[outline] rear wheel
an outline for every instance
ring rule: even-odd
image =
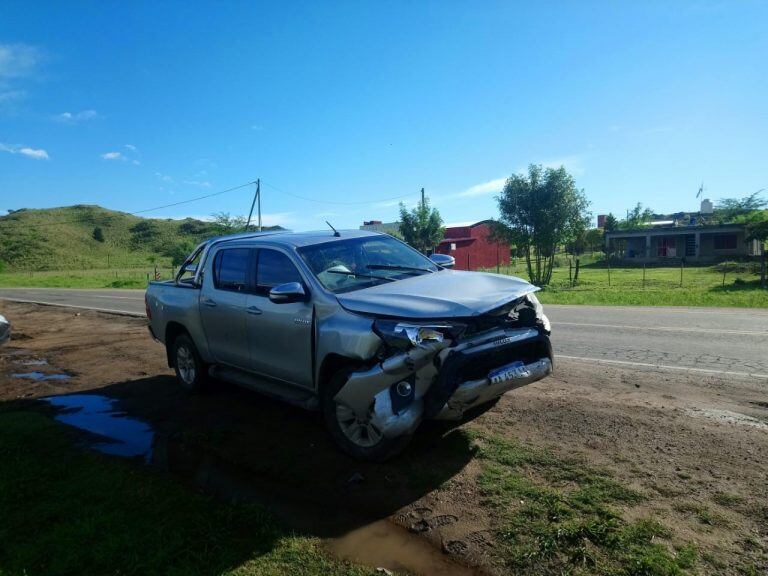
[[[394,456],[403,450],[412,436],[408,434],[393,438],[386,437],[383,433],[371,420],[373,413],[373,397],[368,413],[363,417],[359,417],[351,408],[334,400],[335,396],[346,383],[353,369],[348,367],[336,373],[324,389],[321,400],[321,407],[326,427],[337,445],[345,452],[353,457],[361,460],[378,461],[384,461]]]
[[[207,368],[202,361],[196,348],[191,338],[186,334],[181,334],[174,339],[172,346],[172,355],[173,363],[177,379],[184,388],[192,392],[196,392],[200,391],[204,388],[207,377]]]

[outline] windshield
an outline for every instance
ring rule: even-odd
[[[395,281],[412,276],[437,272],[439,268],[426,257],[407,245],[389,236],[385,235],[342,240],[300,248],[298,252],[321,283],[329,290],[335,293],[348,292],[387,282]]]

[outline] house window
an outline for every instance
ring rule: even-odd
[[[737,248],[737,234],[718,234],[713,237],[714,245],[714,249],[719,250],[732,250]]]
[[[450,245],[450,249],[451,251],[455,251],[456,249],[456,243],[451,243]]]

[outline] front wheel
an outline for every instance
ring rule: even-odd
[[[178,380],[185,389],[192,392],[197,392],[202,390],[205,386],[207,374],[205,365],[202,361],[196,348],[191,338],[186,334],[181,334],[175,338],[172,344],[172,356],[175,373]]]
[[[335,443],[345,452],[356,459],[381,462],[394,456],[403,450],[410,440],[411,435],[407,434],[393,438],[387,437],[371,420],[373,408],[373,398],[371,398],[371,406],[367,415],[361,418],[356,415],[348,406],[336,402],[334,398],[346,383],[353,369],[342,369],[333,376],[328,384],[324,389],[321,400],[321,407],[325,424]]]

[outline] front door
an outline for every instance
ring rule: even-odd
[[[211,270],[205,275],[199,304],[201,318],[210,351],[217,362],[248,370],[250,364],[250,357],[246,319],[247,290],[249,285],[249,274],[255,252],[247,248],[224,248],[217,251],[213,258]]]
[[[278,285],[290,282],[299,282],[307,289],[301,274],[289,256],[283,252],[267,248],[258,250],[256,269],[256,291],[247,298],[247,326],[251,355],[251,368],[255,372],[277,379],[308,387],[313,386],[312,365],[313,309],[309,299],[305,302],[273,303],[269,298],[269,290]]]

